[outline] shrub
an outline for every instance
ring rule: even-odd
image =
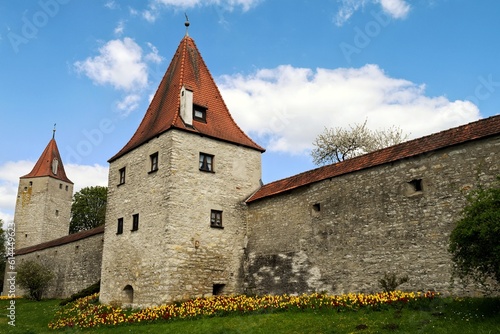
[[[29,298],[38,301],[42,299],[43,294],[48,286],[54,275],[49,269],[35,261],[29,260],[24,262],[23,262],[18,266],[16,279],[19,284],[23,289],[27,290]]]
[[[382,289],[386,292],[390,292],[396,290],[398,286],[408,281],[408,277],[407,275],[399,277],[394,273],[385,273],[383,277],[379,280],[379,284]]]

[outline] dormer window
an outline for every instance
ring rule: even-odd
[[[58,165],[58,159],[56,158],[54,158],[52,162],[52,173],[55,175],[57,175]]]
[[[197,105],[193,105],[193,119],[197,121],[204,122],[206,123],[206,113],[207,109],[203,107]]]

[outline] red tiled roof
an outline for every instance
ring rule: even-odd
[[[64,168],[55,139],[52,138],[45,149],[30,173],[23,176],[20,178],[30,178],[48,176],[73,184],[66,175]],[[57,170],[57,174],[54,174],[52,170],[52,164],[54,159],[58,159]]]
[[[440,132],[406,142],[334,164],[321,167],[264,185],[245,202],[250,203],[260,199],[278,194],[310,184],[334,177],[407,158],[435,150],[494,135],[500,134],[500,116],[494,116],[492,117]]]
[[[173,128],[195,133],[237,144],[264,152],[264,149],[253,141],[240,129],[231,116],[211,75],[192,38],[185,36],[181,41],[173,58],[149,106],[143,119],[135,133],[126,145],[114,156],[108,161],[111,162],[158,135]],[[183,85],[193,92],[193,103],[206,108],[206,123],[194,121],[192,127],[185,125],[180,116],[180,92]]]
[[[66,244],[87,238],[104,232],[104,224],[95,228],[72,234],[59,238],[46,242],[31,246],[26,247],[16,250],[15,255],[21,255],[30,253],[41,250]]]

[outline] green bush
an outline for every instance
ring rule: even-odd
[[[28,298],[38,301],[42,299],[43,294],[48,286],[54,275],[49,269],[37,262],[30,260],[21,263],[17,268],[17,274],[16,279],[20,286],[28,292]]]

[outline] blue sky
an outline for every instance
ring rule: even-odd
[[[96,184],[107,185],[107,162],[129,139],[138,125],[185,31],[185,12],[191,23],[189,29],[233,116],[239,125],[256,141],[268,150],[263,156],[263,179],[265,183],[314,168],[309,153],[314,139],[325,127],[337,127],[367,121],[369,128],[380,129],[396,125],[414,138],[497,114],[500,103],[500,19],[500,2],[463,0],[292,0],[151,0],[147,1],[77,0],[0,0],[0,119],[3,143],[0,147],[0,219],[12,221],[19,177],[29,172],[52,136],[53,124],[57,123],[56,139],[69,177],[75,182],[75,189]]]

